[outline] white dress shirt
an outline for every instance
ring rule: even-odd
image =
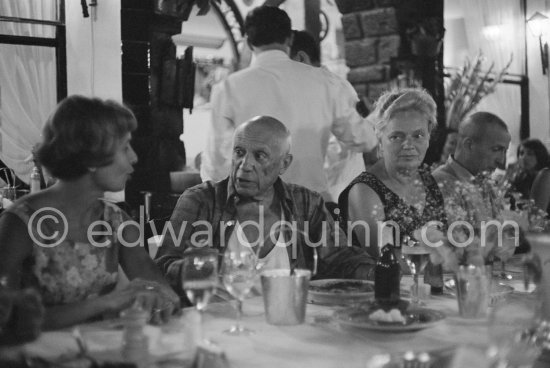
[[[348,82],[321,68],[317,68],[291,60],[282,50],[269,50],[258,54],[250,67],[232,74],[223,82],[215,86],[212,92],[212,118],[209,137],[202,157],[201,176],[203,180],[221,180],[229,174],[231,162],[233,132],[237,126],[258,115],[265,115],[273,117],[285,124],[291,133],[293,161],[289,168],[282,177],[285,181],[301,185],[326,195],[327,191],[327,179],[323,168],[330,132],[334,134],[341,143],[357,151],[368,151],[375,147],[377,143],[372,126],[356,112],[355,106],[358,100],[356,92]]]

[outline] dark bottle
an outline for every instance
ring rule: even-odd
[[[394,304],[392,303],[398,303],[400,299],[400,264],[397,256],[396,255],[394,246],[390,244],[386,244],[381,251],[381,255],[375,267],[375,298],[378,302]]]

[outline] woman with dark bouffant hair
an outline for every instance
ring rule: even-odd
[[[550,207],[550,156],[544,144],[539,139],[528,139],[522,142],[518,150],[518,165],[520,169],[520,173],[516,178],[512,190],[517,189],[524,197],[533,201],[536,207],[549,213]]]
[[[522,199],[529,199],[532,187],[535,179],[540,170],[550,166],[550,157],[546,148],[540,140],[536,139],[525,139],[519,146],[517,150],[517,165],[512,174],[510,191],[513,192],[520,193]]]
[[[42,135],[43,139],[36,152],[37,160],[58,180],[53,186],[20,199],[7,209],[0,219],[0,276],[5,277],[7,287],[13,289],[34,288],[39,291],[46,309],[44,324],[45,329],[60,328],[121,311],[139,300],[156,320],[166,319],[179,304],[179,299],[167,284],[146,252],[139,246],[140,236],[137,224],[131,225],[129,216],[114,204],[103,199],[104,191],[122,191],[138,159],[130,144],[131,133],[138,126],[132,111],[117,102],[79,96],[71,96],[60,102],[44,126]],[[115,291],[119,264],[131,281],[127,287]]]

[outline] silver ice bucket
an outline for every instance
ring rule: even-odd
[[[309,282],[311,275],[311,271],[298,269],[294,270],[294,274],[290,275],[289,270],[279,269],[262,271],[261,278],[262,290],[267,323],[275,325],[294,325],[303,323],[305,319],[306,304]]]

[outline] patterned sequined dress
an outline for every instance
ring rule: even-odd
[[[441,221],[446,228],[446,218],[443,197],[437,183],[428,170],[419,170],[420,177],[426,190],[425,205],[421,212],[415,207],[406,203],[394,192],[372,173],[364,172],[354,179],[339,196],[340,220],[341,225],[346,224],[349,218],[348,213],[348,201],[349,191],[354,184],[362,183],[370,187],[378,196],[382,202],[385,217],[382,221],[393,221],[399,226],[401,238],[407,235],[412,237],[414,231],[420,228],[430,221]]]
[[[117,228],[122,222],[122,209],[111,203],[100,200],[103,213],[103,220],[111,227],[113,235],[93,239],[93,243],[75,241],[63,237],[63,233],[52,228],[48,221],[44,221],[39,231],[32,225],[37,223],[34,209],[30,207],[28,203],[22,201],[9,208],[6,212],[14,214],[22,220],[32,233],[30,235],[34,242],[31,254],[24,260],[21,276],[21,287],[34,287],[39,291],[46,306],[66,304],[80,301],[110,292],[115,287],[118,276],[118,258],[119,246],[116,237]]]

